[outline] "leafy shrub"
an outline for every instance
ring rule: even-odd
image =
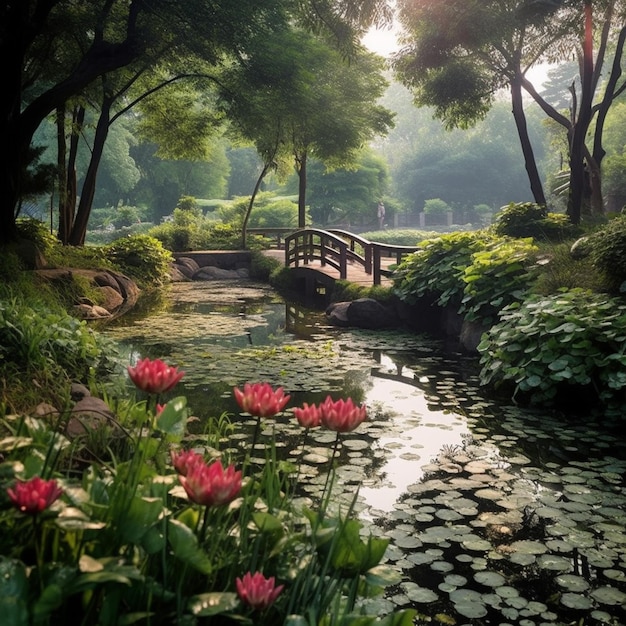
[[[588,238],[585,245],[589,248],[591,259],[594,265],[601,271],[608,281],[610,290],[626,292],[626,216],[622,215],[613,219],[603,228],[591,234]]]
[[[136,235],[120,239],[103,248],[107,256],[121,272],[134,279],[142,287],[158,286],[166,283],[169,277],[170,264],[173,258],[170,252],[164,248],[160,241],[153,237],[145,235]]]
[[[513,385],[515,398],[533,404],[551,405],[565,397],[573,400],[573,406],[582,399],[592,396],[607,404],[624,403],[626,386],[626,305],[617,300],[581,289],[574,289],[546,297],[532,295],[521,303],[513,303],[500,312],[499,321],[484,336],[478,347],[482,369],[480,376],[481,384],[497,387]]]
[[[596,268],[588,255],[572,254],[572,247],[568,244],[558,244],[547,248],[542,246],[541,253],[541,265],[535,282],[532,287],[533,292],[545,295],[553,294],[564,288],[568,289],[581,288],[597,292],[606,292],[608,288],[607,282],[601,272]]]
[[[484,249],[472,253],[470,263],[463,271],[464,293],[460,310],[468,320],[478,320],[487,326],[491,325],[498,311],[514,301],[522,301],[534,278],[538,266],[533,266],[538,249],[530,239],[511,239],[505,238],[498,241],[494,241]]]
[[[381,231],[372,231],[361,233],[360,236],[368,240],[386,244],[406,246],[417,246],[418,243],[426,239],[431,239],[438,236],[437,232],[408,229],[389,229]]]
[[[16,225],[19,236],[34,242],[40,249],[45,256],[50,250],[58,244],[58,240],[56,236],[50,232],[49,227],[38,219],[32,218],[17,218]]]
[[[532,237],[538,240],[549,241],[561,241],[574,238],[580,234],[580,230],[572,224],[566,214],[549,213],[545,206],[530,202],[513,203],[501,208],[500,212],[495,216],[493,227],[494,232],[499,235],[520,238]]]
[[[449,304],[459,307],[462,301],[465,285],[463,278],[464,269],[471,263],[472,253],[485,249],[495,238],[482,231],[449,233],[435,238],[424,240],[418,244],[419,250],[405,258],[397,267],[393,275],[393,291],[403,301],[412,304],[425,297],[431,299],[437,306],[444,307]]]
[[[424,214],[431,216],[437,216],[444,215],[451,210],[450,206],[444,201],[438,198],[426,200],[424,204]]]
[[[25,304],[21,298],[0,300],[0,378],[6,381],[14,380],[26,383],[30,390],[19,386],[7,391],[11,404],[21,404],[33,400],[32,393],[42,393],[48,390],[61,392],[64,384],[75,380],[87,382],[91,374],[97,371],[110,371],[114,369],[114,360],[117,353],[112,342],[92,331],[84,321],[78,320],[61,310],[53,310],[41,304]]]
[[[272,272],[284,265],[279,260],[265,255],[258,251],[253,251],[251,255],[250,266],[250,278],[262,281],[268,282]]]

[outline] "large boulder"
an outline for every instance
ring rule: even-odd
[[[342,302],[331,304],[326,310],[326,315],[329,321],[340,326],[350,326],[368,329],[378,329],[393,328],[398,326],[399,321],[394,308],[383,304],[375,299],[369,298],[361,298],[348,303]]]

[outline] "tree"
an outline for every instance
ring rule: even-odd
[[[370,223],[375,217],[375,206],[377,199],[382,198],[387,192],[389,184],[389,174],[387,165],[384,159],[374,154],[371,150],[367,149],[360,154],[356,163],[350,168],[340,168],[328,170],[320,161],[311,160],[308,178],[308,193],[311,216],[316,223],[323,226],[339,222],[353,222]]]
[[[402,4],[405,19],[417,43],[399,55],[396,67],[406,81],[414,81],[419,102],[436,105],[438,115],[456,125],[467,124],[483,114],[489,107],[494,90],[505,84],[510,88],[514,115],[535,200],[542,204],[543,190],[533,163],[532,147],[526,136],[522,89],[530,94],[546,114],[563,126],[568,136],[570,174],[568,213],[572,222],[579,223],[583,199],[590,181],[593,195],[592,201],[596,211],[602,210],[599,162],[603,155],[601,140],[606,111],[624,89],[620,68],[626,31],[624,26],[626,11],[624,0],[599,0],[592,5],[591,0],[510,0],[486,3],[445,0],[439,3],[411,2],[405,0]],[[528,69],[541,60],[557,61],[567,58],[573,53],[579,58],[580,87],[571,84],[571,115],[563,114],[541,96],[526,76]],[[610,43],[613,47],[613,60],[602,98],[594,105],[594,95],[598,89]],[[585,141],[595,115],[594,150],[587,149]],[[455,76],[461,79],[457,92],[451,86]],[[594,58],[594,39],[599,43]],[[602,16],[594,19],[593,8]],[[421,52],[425,58],[414,57]]]
[[[77,3],[72,0],[8,0],[0,5],[0,53],[3,59],[4,89],[0,113],[0,141],[3,166],[0,181],[3,193],[0,205],[0,243],[10,241],[17,236],[15,221],[22,189],[23,176],[29,164],[30,144],[36,129],[49,114],[64,107],[67,102],[100,77],[144,58],[153,46],[177,47],[181,55],[188,51],[210,63],[222,62],[230,54],[243,53],[250,38],[264,32],[269,34],[277,24],[294,17],[294,5],[287,0],[267,0],[261,4],[253,0],[230,0],[173,2],[166,0],[94,0],[88,3]],[[386,19],[389,11],[386,0],[369,0],[365,2],[317,0],[298,5],[298,13],[312,27],[328,26],[338,36],[347,21],[361,26]]]
[[[255,189],[266,174],[288,158],[293,159],[299,182],[298,199],[300,228],[306,224],[307,164],[309,157],[314,157],[331,168],[347,165],[354,161],[361,147],[374,136],[385,133],[392,124],[392,114],[376,102],[383,92],[386,82],[382,75],[382,59],[361,49],[355,49],[348,60],[321,38],[298,29],[290,29],[271,40],[258,39],[255,52],[248,61],[230,69],[222,79],[224,106],[226,112],[244,138],[254,143],[264,164]]]
[[[524,0],[442,0],[436,3],[423,0],[399,0],[400,19],[406,31],[405,46],[394,58],[394,67],[401,81],[413,90],[417,104],[434,107],[435,113],[449,128],[467,128],[483,118],[492,106],[498,90],[505,86],[509,87],[513,114],[531,190],[535,202],[545,205],[546,201],[528,130],[522,96],[522,86],[526,71],[543,57],[560,36],[560,31],[552,32],[546,19],[555,9],[552,3],[537,2],[532,12],[523,10],[529,4]]]

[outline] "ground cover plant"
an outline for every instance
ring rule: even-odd
[[[167,624],[288,624],[292,626],[345,624],[410,626],[415,611],[398,611],[383,618],[368,610],[367,598],[381,593],[385,586],[397,580],[397,573],[381,564],[388,540],[365,535],[352,507],[332,510],[333,460],[343,434],[357,428],[366,417],[366,407],[341,399],[293,408],[293,417],[302,427],[304,450],[309,429],[323,427],[336,434],[326,485],[319,501],[296,502],[298,466],[277,461],[273,446],[256,447],[260,425],[285,410],[291,397],[265,383],[248,384],[232,390],[242,412],[257,419],[254,441],[239,455],[228,419],[214,420],[203,434],[191,436],[186,426],[191,414],[185,396],[174,396],[174,389],[185,373],[157,359],[146,358],[127,368],[138,395],[114,399],[106,425],[110,441],[97,460],[85,464],[77,449],[87,446],[93,437],[72,439],[65,430],[72,411],[61,411],[43,421],[26,415],[6,414],[2,420],[2,505],[0,509],[0,610],[11,625],[97,623],[107,625],[136,623]]]

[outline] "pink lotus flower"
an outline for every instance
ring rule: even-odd
[[[147,357],[138,361],[135,367],[129,366],[127,368],[130,378],[137,388],[148,393],[159,394],[171,390],[184,376],[185,372],[179,371],[177,367],[169,366],[159,359],[151,360]]]
[[[50,507],[62,494],[62,490],[54,479],[46,481],[37,476],[27,481],[18,481],[13,489],[8,487],[7,494],[17,508],[24,513],[35,515]]]
[[[172,451],[171,454],[172,463],[178,474],[185,476],[189,473],[190,468],[197,464],[202,464],[206,465],[204,461],[204,457],[200,454],[192,450],[176,452]]]
[[[290,399],[290,395],[284,395],[284,389],[280,387],[275,390],[267,383],[257,383],[253,384],[247,383],[244,386],[243,391],[238,388],[233,389],[235,399],[242,410],[258,417],[270,417],[280,412]]]
[[[321,413],[319,408],[314,405],[309,405],[304,402],[302,408],[294,408],[293,411],[296,418],[300,425],[305,428],[313,428],[319,426],[321,423]]]
[[[179,480],[186,492],[190,500],[198,504],[206,506],[218,506],[230,503],[240,492],[242,484],[242,471],[236,471],[233,465],[223,468],[222,463],[218,460],[209,465],[198,462],[194,462],[187,466],[187,475],[179,475]]]
[[[275,586],[275,577],[265,578],[261,571],[254,574],[248,572],[241,578],[236,578],[236,585],[239,598],[245,604],[256,610],[262,610],[267,608],[273,604],[283,589],[284,585]]]
[[[345,401],[341,399],[335,402],[328,395],[326,400],[319,405],[321,416],[321,423],[329,429],[340,433],[352,431],[362,423],[366,418],[366,409],[365,405],[358,406],[354,404],[351,398]]]

